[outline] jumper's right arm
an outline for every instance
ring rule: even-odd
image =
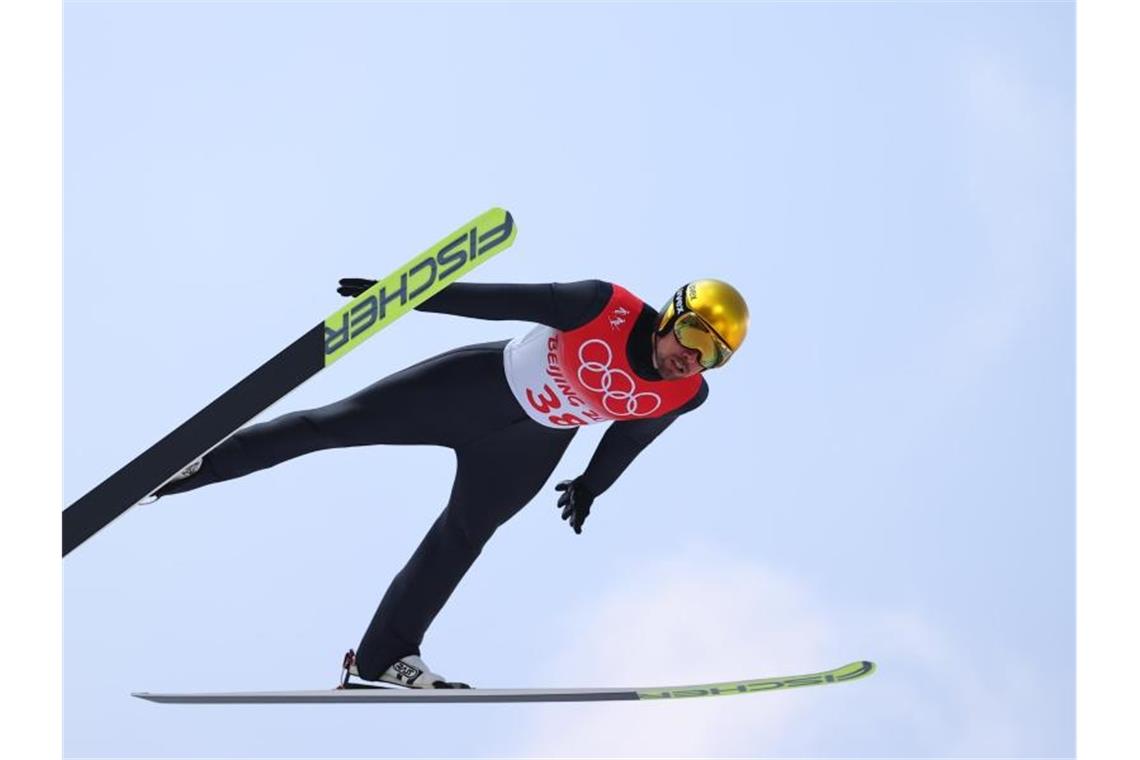
[[[522,284],[452,283],[415,309],[422,311],[489,320],[508,320],[529,322],[547,325],[562,330],[574,329],[596,317],[608,302],[613,287],[599,279],[567,283]],[[375,281],[349,278],[341,281],[340,294],[354,297]]]

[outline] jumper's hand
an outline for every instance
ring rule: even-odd
[[[377,280],[360,278],[344,278],[339,281],[340,286],[337,291],[340,295],[348,297],[354,297],[358,296],[377,282]]]
[[[579,535],[582,531],[582,526],[588,515],[595,496],[579,479],[562,481],[554,487],[563,493],[558,498],[557,506],[562,509],[561,516],[562,520],[568,520],[575,533]]]

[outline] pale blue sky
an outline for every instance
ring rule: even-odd
[[[729,278],[752,303],[753,334],[731,366],[710,377],[710,402],[654,443],[597,505],[581,537],[559,522],[550,490],[498,533],[428,635],[424,658],[444,674],[481,685],[630,685],[726,679],[824,668],[865,657],[881,665],[873,680],[834,689],[687,705],[405,708],[173,708],[130,700],[129,691],[317,688],[334,683],[341,652],[356,643],[381,594],[446,500],[453,461],[446,450],[390,448],[321,453],[248,478],[133,510],[65,561],[65,751],[71,756],[831,755],[1064,756],[1073,754],[1073,5],[1063,3],[728,5],[69,4],[65,13],[65,499],[68,504],[335,308],[337,277],[383,273],[489,205],[509,207],[520,225],[516,246],[472,275],[476,281],[615,280],[656,304],[687,278]],[[512,336],[527,326],[412,314],[269,413],[334,401],[385,374],[453,345]],[[573,477],[587,462],[601,429],[581,434],[553,478]],[[670,478],[678,460],[711,473],[701,489]]]

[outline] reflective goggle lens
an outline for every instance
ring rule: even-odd
[[[698,351],[700,365],[706,369],[714,368],[727,361],[731,351],[707,326],[698,316],[692,313],[685,313],[676,319],[673,330],[678,342],[684,347]]]

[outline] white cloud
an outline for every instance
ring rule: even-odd
[[[698,551],[682,559],[658,563],[637,573],[602,597],[564,632],[569,646],[558,653],[548,675],[552,683],[583,685],[664,686],[813,671],[822,660],[826,625],[821,615],[810,607],[810,597],[800,585],[745,562],[703,557]],[[543,756],[692,756],[740,749],[740,738],[777,734],[795,719],[797,700],[770,700],[762,710],[728,697],[708,702],[646,705],[630,704],[584,705],[567,717],[565,709],[550,710],[537,724],[524,754]]]
[[[683,556],[642,567],[580,610],[569,611],[561,650],[552,653],[552,666],[542,677],[557,685],[661,686],[813,672],[865,657],[879,660],[880,671],[866,681],[787,692],[669,703],[606,703],[552,706],[534,713],[536,722],[520,729],[519,755],[550,757],[724,757],[820,754],[1008,755],[1050,748],[1033,746],[1034,718],[1041,712],[1031,690],[1040,680],[1032,669],[981,675],[979,659],[967,657],[945,634],[910,612],[838,609],[806,584],[744,559],[694,549]]]

